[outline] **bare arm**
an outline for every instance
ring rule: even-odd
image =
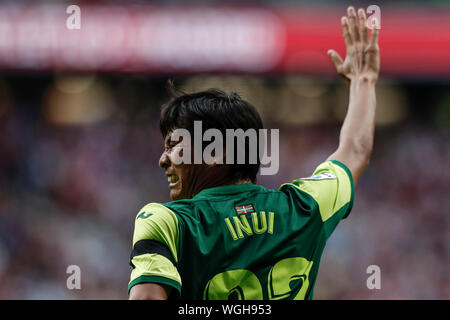
[[[129,300],[167,300],[171,290],[171,288],[167,286],[156,284],[158,283],[144,283],[135,285],[131,288],[129,296]]]
[[[355,185],[369,162],[373,146],[376,104],[375,85],[378,78],[380,61],[379,57],[378,36],[379,29],[374,27],[369,41],[368,34],[368,29],[366,25],[366,18],[364,10],[359,9],[358,13],[359,21],[359,27],[354,7],[349,7],[347,11],[348,17],[342,17],[343,33],[347,50],[346,59],[343,61],[337,52],[329,49],[328,53],[338,73],[350,83],[350,94],[348,110],[341,130],[338,149],[327,159],[341,161],[349,168],[352,173]]]

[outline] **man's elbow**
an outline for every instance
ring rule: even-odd
[[[362,139],[358,141],[353,141],[348,149],[352,150],[353,157],[360,163],[361,167],[366,168],[369,164],[371,159],[373,148],[373,140]]]
[[[355,170],[357,176],[355,179],[355,184],[359,179],[369,165],[371,160],[372,150],[372,146],[360,146],[354,150],[354,156],[356,160],[355,162],[356,166]]]
[[[341,150],[344,160],[343,162],[346,163],[352,173],[355,185],[360,177],[369,165],[371,159],[372,151],[372,145],[367,143],[368,144],[353,142],[343,145]]]
[[[373,144],[369,144],[371,145],[363,146],[361,149],[361,161],[364,168],[368,167],[369,164],[371,160],[373,148]]]

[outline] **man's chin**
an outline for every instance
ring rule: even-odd
[[[188,199],[192,198],[188,196],[187,195],[187,194],[181,190],[177,189],[173,189],[171,190],[169,195],[172,201]]]
[[[179,191],[181,190],[171,190],[169,195],[172,201],[181,200],[185,198],[183,197],[181,192]]]

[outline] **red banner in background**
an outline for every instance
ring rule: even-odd
[[[44,4],[40,5],[0,5],[0,68],[4,70],[134,72],[161,74],[211,72],[276,73],[291,72],[313,74],[326,74],[334,72],[326,54],[328,49],[334,48],[344,56],[345,51],[339,18],[345,13],[345,7],[324,7],[315,9],[298,7],[278,9],[259,7],[162,7],[146,5],[80,5],[80,29],[69,29],[66,24],[72,14],[66,12],[67,6],[59,4]],[[450,76],[450,11],[441,12],[422,9],[418,10],[381,7],[381,23],[380,44],[383,73],[395,76]]]

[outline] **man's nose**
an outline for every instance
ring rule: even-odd
[[[164,169],[170,166],[170,161],[168,156],[166,152],[167,151],[163,151],[159,160],[159,167]]]

